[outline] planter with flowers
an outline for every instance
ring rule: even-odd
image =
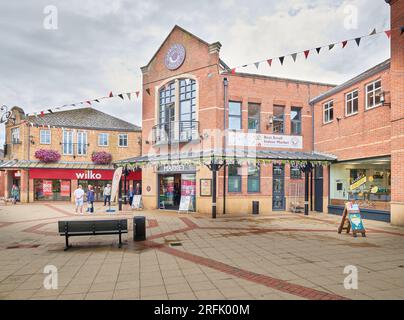
[[[92,161],[96,164],[110,164],[112,161],[112,156],[110,153],[103,151],[99,151],[101,152],[94,152],[92,155]]]
[[[61,156],[59,152],[54,150],[50,150],[40,149],[35,152],[35,158],[39,159],[42,162],[47,163],[51,163],[56,162],[60,160]]]

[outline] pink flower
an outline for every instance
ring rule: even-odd
[[[48,163],[56,162],[60,160],[61,156],[59,152],[54,150],[50,150],[40,149],[35,152],[35,158],[39,159],[41,162]]]
[[[92,161],[96,164],[110,164],[112,160],[112,156],[111,154],[104,151],[99,151],[101,152],[94,152],[92,155]]]

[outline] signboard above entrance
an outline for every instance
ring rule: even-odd
[[[229,146],[248,147],[276,148],[299,149],[303,149],[303,140],[302,136],[283,135],[267,134],[248,133],[236,132],[229,132],[227,138],[227,143]]]
[[[191,165],[187,165],[180,164],[176,165],[162,165],[158,167],[158,172],[161,173],[172,173],[176,172],[180,173],[189,172],[194,172],[196,171],[196,167]]]

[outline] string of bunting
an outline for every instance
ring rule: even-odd
[[[359,47],[362,39],[364,38],[373,36],[384,33],[390,39],[392,31],[400,30],[400,35],[404,34],[404,26],[393,29],[381,31],[377,32],[374,28],[370,34],[369,34],[329,44],[308,49],[301,51],[288,54],[272,58],[268,58],[264,60],[258,61],[251,63],[238,66],[231,69],[230,72],[231,74],[235,74],[237,69],[246,67],[254,65],[258,71],[261,63],[267,63],[271,68],[273,61],[279,60],[280,64],[283,65],[286,57],[290,56],[295,63],[299,54],[304,54],[305,59],[307,59],[312,51],[318,52],[316,53],[319,54],[323,48],[328,48],[328,52],[338,45],[341,45],[342,49],[346,47],[349,42],[354,41],[357,45]]]

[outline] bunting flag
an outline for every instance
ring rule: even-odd
[[[304,53],[306,60],[308,58],[310,51],[311,50],[305,50]]]
[[[258,62],[254,63],[254,64],[257,70],[258,69],[259,69],[260,62]]]
[[[361,39],[360,36],[359,38],[355,38],[355,41],[358,47],[359,47]]]
[[[284,56],[280,57],[279,58],[281,65],[283,65],[284,60]]]
[[[231,70],[231,74],[235,74],[236,72],[236,68],[234,68]]]
[[[91,105],[91,102],[89,101],[85,101],[90,105]]]
[[[136,96],[139,97],[140,92],[138,91],[136,91]]]
[[[47,111],[52,114],[54,112],[50,109],[47,110]]]
[[[123,101],[124,99],[123,94],[118,94],[118,98],[119,96]]]
[[[271,68],[272,63],[272,59],[268,59],[267,62]]]
[[[150,89],[148,88],[147,87],[146,91],[149,96],[150,94]]]
[[[127,93],[127,96],[130,101],[131,99],[131,93]]]
[[[320,53],[321,47],[317,47],[316,50],[319,55]]]
[[[109,96],[110,98],[114,96],[113,95],[112,90],[109,94]]]
[[[342,41],[342,48],[346,48],[344,47],[346,46],[348,41],[346,40],[344,41]]]
[[[376,30],[374,27],[373,31],[368,35],[375,35],[376,34]]]
[[[336,44],[330,44],[328,47],[329,51],[333,49],[335,45]]]
[[[390,30],[386,30],[385,33],[386,34],[389,39],[391,35],[391,31]]]
[[[100,103],[99,99],[94,99],[95,102]]]
[[[296,62],[297,54],[298,53],[294,53],[291,55],[294,62]]]

